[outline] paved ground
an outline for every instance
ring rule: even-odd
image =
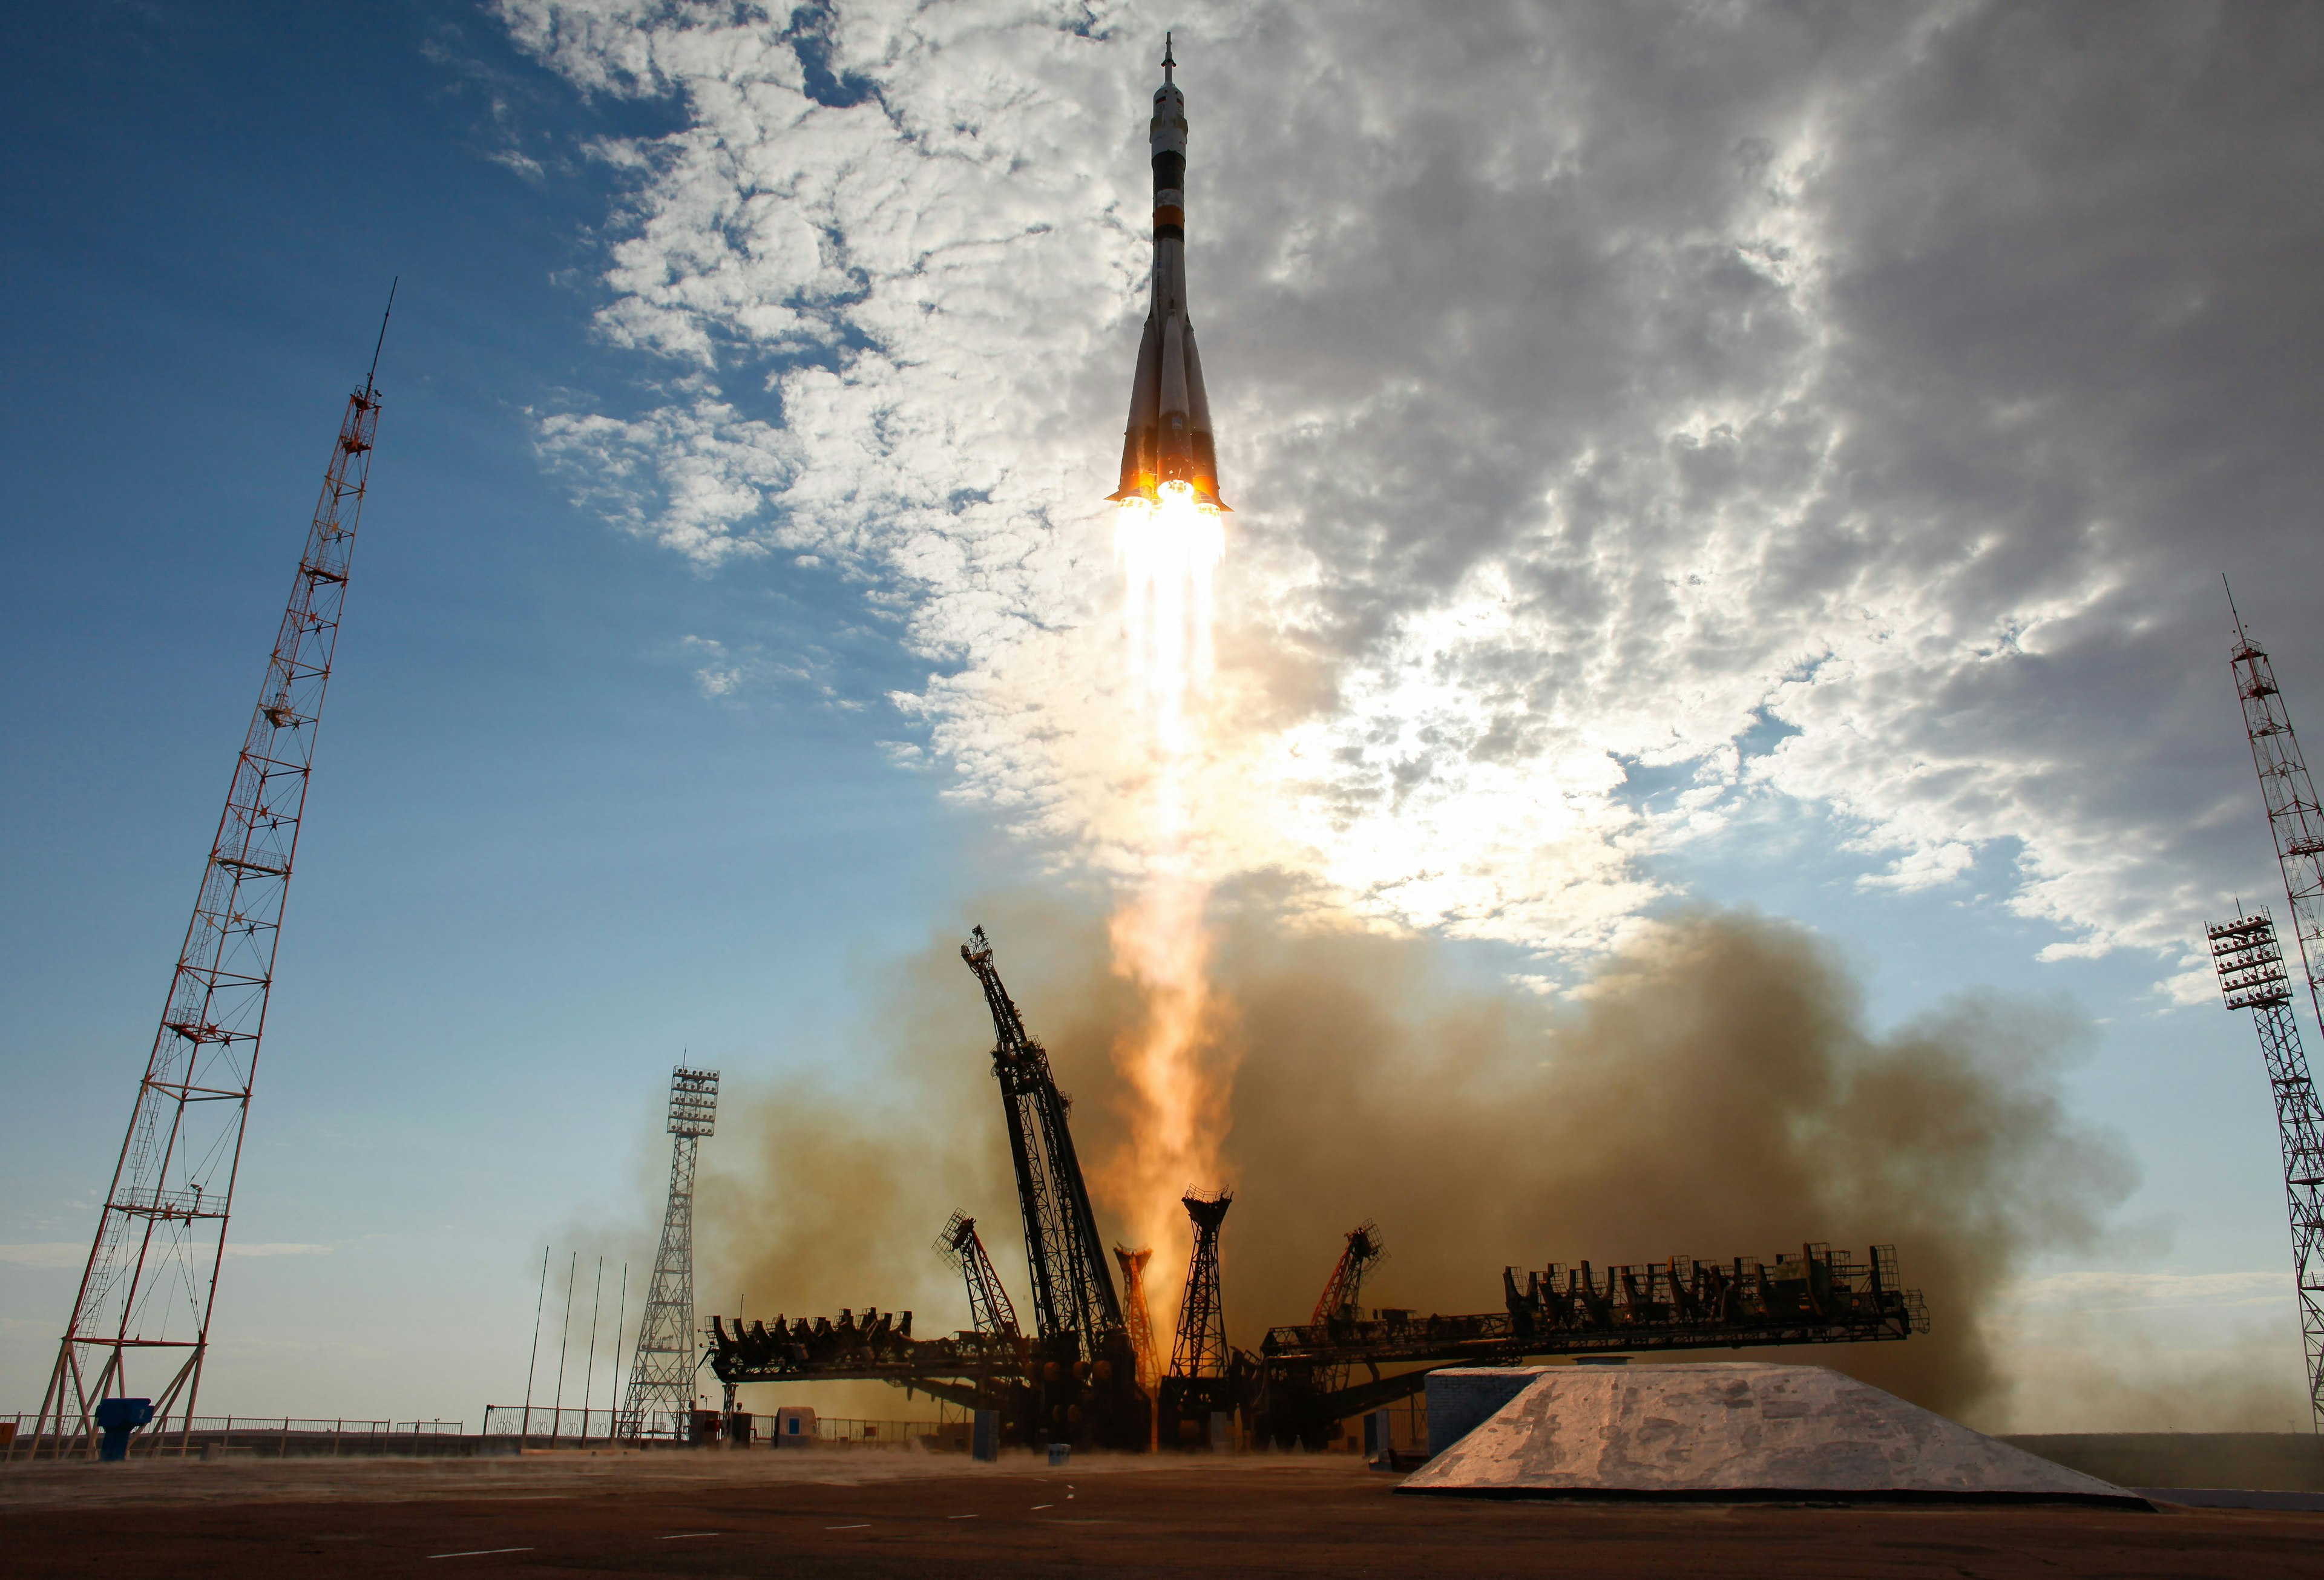
[[[0,1571],[13,1576],[162,1573],[172,1576],[315,1575],[994,1576],[1067,1575],[1496,1575],[1875,1577],[1891,1575],[2314,1576],[2324,1569],[2324,1513],[2169,1508],[2154,1514],[2067,1508],[1897,1509],[1538,1504],[1393,1496],[1395,1477],[1366,1471],[1350,1456],[1084,1460],[1059,1473],[1025,1458],[986,1468],[947,1456],[828,1451],[798,1455],[536,1456],[514,1461],[0,1466]]]

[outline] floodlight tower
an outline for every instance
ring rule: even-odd
[[[380,412],[377,344],[370,373],[348,399],[257,703],[247,729],[88,1257],[30,1441],[34,1454],[52,1420],[60,1440],[77,1436],[94,1457],[97,1403],[142,1385],[153,1391],[152,1439],[161,1439],[174,1411],[181,1420],[181,1450],[196,1408],[287,896]]]
[[[2298,1302],[2314,1430],[2324,1430],[2324,1116],[2305,1059],[2281,948],[2271,914],[2263,906],[2251,914],[2206,930],[2227,1009],[2251,1008],[2274,1097],[2282,1145]]]
[[[2318,1217],[2324,1205],[2324,1109],[2319,1109],[2291,1010],[2289,987],[2272,919],[2262,910],[2264,933],[2248,929],[2249,916],[2210,932],[2230,1007],[2253,1006],[2274,1092],[2289,1199],[2313,1428],[2324,1433],[2324,1225]],[[2231,664],[2292,916],[2295,945],[2312,1007],[2324,1018],[2324,815],[2268,657],[2235,611],[2236,641]],[[2268,980],[2252,973],[2273,970]],[[2244,979],[2231,985],[2231,971]]]
[[[649,1293],[637,1337],[630,1384],[615,1434],[624,1438],[668,1435],[683,1441],[693,1403],[697,1350],[695,1325],[691,1240],[693,1190],[699,1140],[714,1133],[720,1072],[679,1067],[673,1070],[667,1130],[675,1138],[665,1220]]]

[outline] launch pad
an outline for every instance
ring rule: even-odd
[[[915,1337],[912,1312],[843,1309],[836,1318],[709,1318],[710,1361],[733,1411],[742,1384],[879,1380],[983,1413],[1001,1445],[1126,1450],[1220,1447],[1222,1431],[1251,1446],[1321,1449],[1344,1421],[1411,1396],[1440,1367],[1516,1364],[1554,1357],[1904,1340],[1929,1327],[1920,1292],[1902,1287],[1895,1248],[1875,1245],[1867,1262],[1812,1242],[1792,1255],[1710,1263],[1687,1257],[1595,1269],[1588,1261],[1533,1272],[1504,1268],[1501,1311],[1448,1315],[1361,1307],[1362,1281],[1386,1253],[1370,1222],[1351,1230],[1307,1323],[1271,1327],[1257,1354],[1232,1348],[1223,1328],[1219,1234],[1232,1196],[1190,1190],[1183,1202],[1195,1228],[1180,1318],[1167,1372],[1145,1319],[1142,1291],[1127,1304],[1117,1291],[1071,1133],[1068,1103],[1000,974],[992,945],[980,926],[960,951],[980,985],[994,1026],[993,1070],[1000,1087],[1033,1290],[1034,1330],[1024,1332],[973,1219],[956,1213],[937,1237],[937,1249],[961,1271],[974,1327],[942,1337]],[[1116,1250],[1123,1269],[1144,1269],[1143,1254]]]

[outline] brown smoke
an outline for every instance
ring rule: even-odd
[[[1218,988],[1235,1010],[1221,1051],[1240,1062],[1226,1159],[1237,1190],[1222,1238],[1231,1337],[1251,1346],[1268,1324],[1305,1319],[1349,1226],[1374,1217],[1391,1254],[1365,1291],[1367,1304],[1464,1311],[1496,1309],[1502,1266],[1773,1255],[1813,1239],[1863,1254],[1875,1242],[1897,1245],[1907,1282],[1926,1291],[1935,1330],[1902,1345],[1837,1346],[1792,1357],[1835,1365],[1949,1414],[1992,1401],[2001,1382],[1984,1320],[2007,1276],[2040,1249],[2085,1243],[2131,1181],[2120,1154],[2068,1122],[2055,1080],[2088,1030],[2060,1009],[1975,997],[1887,1035],[1867,1029],[1860,991],[1831,951],[1798,926],[1745,914],[1693,913],[1657,924],[1563,1004],[1475,975],[1456,945],[1283,923],[1284,908],[1251,890],[1219,908]],[[728,1291],[747,1291],[752,1315],[913,1305],[922,1336],[967,1321],[960,1287],[926,1248],[950,1209],[975,1211],[1013,1294],[1026,1300],[1021,1242],[979,996],[948,932],[878,983],[875,1034],[828,1060],[834,1080],[752,1096],[703,1154],[703,1309],[732,1311]],[[1123,1139],[1110,1047],[1137,1008],[1109,966],[1096,906],[1021,896],[982,908],[1004,976],[1070,1092],[1084,1158],[1104,1158]],[[1157,1263],[1157,1295],[1185,1276]],[[1102,1226],[1120,1222],[1120,1204],[1099,1201]]]

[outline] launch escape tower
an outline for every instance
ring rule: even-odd
[[[1186,1447],[1202,1440],[1210,1414],[1232,1409],[1234,1392],[1229,1382],[1231,1354],[1226,1337],[1220,1276],[1219,1232],[1233,1199],[1230,1191],[1205,1192],[1190,1188],[1182,1199],[1195,1232],[1171,1362],[1157,1402],[1161,1441]]]
[[[614,1435],[628,1440],[650,1436],[687,1437],[697,1360],[695,1326],[691,1238],[693,1190],[699,1141],[714,1133],[720,1072],[678,1067],[672,1073],[667,1130],[674,1137],[669,1195],[660,1241],[646,1304],[640,1323],[629,1386]]]
[[[241,749],[84,1272],[30,1441],[35,1453],[52,1419],[60,1438],[78,1434],[95,1455],[97,1403],[157,1379],[152,1435],[159,1439],[176,1413],[183,1447],[198,1399],[212,1315],[284,911],[381,408],[374,379],[388,318],[384,316],[365,384],[349,396],[258,700]]]
[[[980,1238],[973,1218],[957,1212],[952,1215],[936,1244],[936,1249],[963,1273],[975,1332],[989,1337],[1014,1341],[1020,1334],[1014,1309]]]
[[[1028,1033],[996,969],[990,942],[980,926],[962,946],[962,958],[980,981],[994,1026],[993,1070],[1000,1084],[1033,1286],[1037,1353],[1031,1383],[1038,1394],[1032,1430],[1038,1438],[1134,1447],[1149,1435],[1147,1404],[1136,1388],[1134,1356],[1068,1123],[1070,1102],[1056,1086],[1046,1050]]]
[[[2324,1119],[2301,1046],[2282,954],[2271,914],[2264,910],[2207,930],[2228,1008],[2251,1008],[2274,1097],[2283,1162],[2312,1428],[2324,1432]],[[2268,657],[2236,615],[2232,669],[2290,907],[2295,942],[2312,1009],[2324,1014],[2324,818]]]

